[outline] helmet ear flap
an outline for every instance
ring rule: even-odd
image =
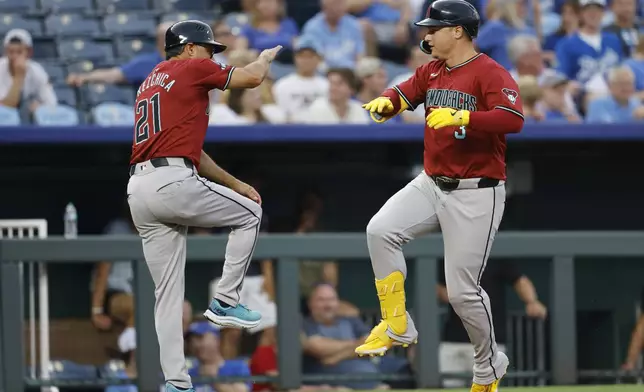
[[[429,55],[433,54],[432,53],[432,47],[429,43],[424,40],[421,40],[420,43],[420,49],[425,53]]]

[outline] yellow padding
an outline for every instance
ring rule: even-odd
[[[401,271],[395,271],[383,279],[375,281],[377,291],[380,303],[382,318],[393,331],[395,334],[402,335],[406,332],[407,328],[406,308],[405,304],[406,300],[404,286],[404,277]]]

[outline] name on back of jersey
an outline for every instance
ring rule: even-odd
[[[161,72],[157,72],[153,71],[139,87],[137,91],[137,97],[143,92],[150,88],[155,86],[159,86],[169,92],[172,87],[175,83],[174,79],[168,82],[170,77],[167,73]]]
[[[442,89],[429,89],[426,93],[425,107],[429,108],[432,107],[447,107],[461,110],[476,111],[477,105],[476,97],[467,93],[458,90]]]

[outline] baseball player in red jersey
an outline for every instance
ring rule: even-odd
[[[209,121],[209,91],[213,89],[252,88],[261,84],[281,47],[263,51],[256,61],[243,68],[236,68],[220,64],[211,59],[227,47],[213,40],[213,33],[208,24],[194,20],[177,22],[167,30],[165,39],[166,61],[159,63],[138,89],[135,110],[136,117],[129,180],[127,191],[132,218],[142,239],[145,258],[155,284],[155,322],[160,348],[161,364],[168,392],[194,391],[185,365],[182,318],[185,283],[186,237],[188,227],[231,227],[222,276],[215,296],[204,314],[210,321],[223,326],[251,328],[259,324],[262,315],[239,304],[239,293],[256,244],[262,215],[260,196],[252,187],[237,179],[218,166],[202,149]]]
[[[408,80],[384,92],[382,96],[364,105],[376,122],[383,122],[405,110],[412,110],[423,103],[427,112],[424,141],[424,171],[384,204],[367,226],[368,246],[375,276],[375,283],[381,306],[382,320],[371,332],[365,343],[355,350],[360,355],[381,355],[394,345],[407,345],[415,342],[418,334],[405,306],[405,291],[406,265],[401,246],[420,235],[441,229],[444,240],[446,281],[450,303],[463,322],[475,350],[472,392],[496,392],[509,364],[507,356],[497,350],[489,299],[480,282],[493,241],[504,211],[506,170],[505,166],[506,134],[519,132],[523,125],[522,105],[516,83],[504,68],[484,54],[476,52],[473,42],[479,28],[479,16],[475,8],[464,0],[436,0],[430,8],[426,19],[415,24],[428,28],[420,47],[437,59],[420,67]]]

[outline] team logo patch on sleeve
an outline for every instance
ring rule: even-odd
[[[503,87],[502,92],[514,106],[518,97],[518,93],[515,91],[510,89],[504,88]]]

